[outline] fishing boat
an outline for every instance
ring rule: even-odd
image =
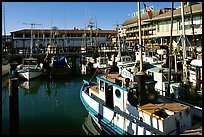
[[[25,58],[22,60],[22,64],[18,65],[16,71],[19,76],[19,77],[29,80],[33,79],[41,75],[42,75],[43,71],[43,64],[39,62],[40,61],[36,58],[32,57],[33,49],[33,44],[32,29],[34,25],[38,25],[34,23],[30,23],[32,24],[28,24],[31,25],[31,35],[30,52],[30,56]]]
[[[43,74],[43,65],[41,62],[40,64],[37,58],[28,57],[30,58],[25,58],[22,60],[22,64],[18,65],[16,71],[19,77],[24,78],[22,79],[30,80],[35,78],[38,77]]]
[[[190,129],[197,124],[193,119],[193,115],[192,108],[185,104],[174,101],[170,99],[159,96],[157,92],[155,92],[154,87],[156,82],[148,76],[146,77],[145,88],[145,93],[139,93],[138,86],[137,76],[131,73],[127,73],[127,71],[122,71],[122,73],[101,74],[95,77],[97,82],[89,82],[85,80],[80,92],[80,98],[83,104],[91,116],[100,128],[110,134],[135,135],[171,135],[184,133],[186,130]]]
[[[67,75],[71,74],[72,70],[71,72],[71,65],[72,67],[71,61],[67,59],[68,58],[64,56],[60,57],[53,56],[51,59],[51,65],[50,63],[51,69],[51,74],[52,78],[54,76],[60,76]]]
[[[4,58],[2,58],[2,76],[4,76],[8,74],[9,74],[11,67],[9,62],[7,62],[9,61]]]

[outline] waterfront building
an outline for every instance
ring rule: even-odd
[[[146,48],[150,48],[153,50],[159,48],[166,47],[166,48],[170,45],[171,17],[171,9],[167,8],[163,8],[152,12],[152,19],[148,18],[147,14],[144,14],[141,18],[141,24],[142,46],[143,44]],[[184,17],[185,31],[187,47],[194,47],[193,40],[193,32],[192,28],[191,17],[193,17],[194,34],[196,43],[197,51],[202,51],[202,45],[201,47],[202,39],[202,2],[201,4],[197,3],[195,3],[191,5],[192,9],[192,16],[190,12],[190,6],[188,2],[184,7]],[[181,46],[182,44],[181,39],[182,35],[182,23],[181,10],[180,6],[173,10],[173,30],[172,34],[173,38],[173,42],[172,44],[174,48],[178,48],[178,50],[181,50]],[[131,45],[139,42],[139,29],[137,21],[138,21],[137,16],[136,18],[132,18],[127,20],[123,23],[123,28],[127,29],[126,30],[126,41],[128,45]],[[187,50],[191,50],[193,48],[187,48]]]
[[[150,45],[155,46],[158,44],[154,43],[153,38],[152,40],[153,35],[156,35],[156,24],[152,22],[143,21],[148,19],[148,15],[147,14],[143,14],[141,17],[141,25],[142,45],[148,46]],[[125,36],[126,43],[128,46],[132,46],[137,43],[139,43],[139,29],[138,18],[136,17],[126,20],[122,25],[123,27],[126,31],[126,38]],[[169,8],[163,8],[152,12],[152,16],[153,18],[157,16],[165,13],[169,11],[171,9]]]
[[[101,29],[89,31],[91,30],[88,30],[78,29],[74,28],[73,30],[69,30],[51,29],[33,29],[33,47],[42,49],[47,47],[50,44],[57,44],[60,48],[67,47],[81,47],[85,45],[84,39],[86,38],[87,47],[88,46],[97,46],[101,44],[111,44],[112,39],[111,41],[112,36],[116,35],[118,33],[114,30],[99,30]],[[11,36],[13,43],[13,48],[25,50],[29,50],[31,37],[31,29],[24,29],[20,30],[11,32]],[[92,40],[92,44],[88,44],[90,40]]]

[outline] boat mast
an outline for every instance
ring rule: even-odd
[[[181,11],[182,25],[182,34],[183,38],[182,36],[183,40],[182,44],[183,46],[183,80],[184,84],[187,84],[187,74],[186,76],[187,72],[187,66],[186,62],[187,58],[186,53],[186,39],[185,30],[184,26],[185,28],[184,23],[184,9],[183,2],[181,2]]]
[[[95,16],[95,20],[96,28],[95,41],[95,45],[96,49],[98,49],[97,46],[98,46],[97,43],[98,33],[98,29],[97,25],[96,14]]]
[[[4,25],[4,37],[2,43],[2,49],[5,50],[6,46],[6,34],[5,21],[5,6],[3,7],[3,11]]]
[[[87,10],[86,8],[85,17],[85,22],[84,35],[84,46],[83,46],[85,49],[87,54],[88,49],[87,51],[87,39],[86,26],[87,28],[86,23],[86,21],[87,17],[86,19],[87,14]],[[85,55],[86,57],[86,54]]]
[[[142,52],[142,48],[139,48],[140,58],[140,71],[137,73],[138,77],[138,101],[140,105],[146,104],[144,103],[147,102],[146,96],[145,93],[145,73],[143,71],[143,63]],[[138,2],[138,17],[139,33],[139,44],[141,45],[141,22],[140,7],[140,2]]]
[[[171,67],[172,61],[171,63],[172,53],[172,38],[173,24],[173,14],[174,2],[172,2],[171,15],[171,25],[170,38],[169,53],[169,64],[168,79],[168,85],[167,92],[165,96],[168,97],[170,97],[170,88],[171,74]]]
[[[43,24],[30,23],[23,23],[23,24],[32,26],[31,27],[31,36],[30,49],[30,57],[32,57],[32,53],[34,52],[32,52],[33,44],[33,26],[37,25],[41,25]]]
[[[117,36],[118,36],[117,40],[118,48],[119,48],[118,53],[119,61],[121,61],[121,48],[119,34],[119,27],[118,20],[116,26],[117,32]]]
[[[140,8],[140,2],[138,2],[138,19],[139,33],[139,45],[143,44],[142,43],[141,36],[141,21]],[[143,70],[143,63],[142,52],[142,48],[139,48],[140,58],[140,72],[144,71]]]
[[[65,28],[65,38],[66,48],[67,46],[67,37],[66,24],[66,9],[64,12],[64,16]],[[64,44],[63,43],[63,45],[64,45]],[[64,47],[63,48],[64,50]]]
[[[196,47],[196,41],[194,33],[194,26],[193,21],[192,8],[192,2],[189,2],[190,10],[190,15],[192,28],[193,37],[194,47]]]
[[[53,10],[51,8],[51,24],[50,37],[49,43],[51,44],[52,42],[51,38],[52,40],[52,18]]]
[[[3,9],[4,21],[4,42],[6,42],[5,38],[6,34],[6,30],[5,25],[6,24],[5,17],[5,5]]]

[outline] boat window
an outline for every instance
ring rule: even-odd
[[[119,98],[121,97],[121,93],[120,90],[116,89],[115,91],[115,95]]]

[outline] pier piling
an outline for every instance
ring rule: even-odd
[[[18,90],[18,78],[11,78],[9,81],[9,106],[10,122],[10,134],[13,135],[18,135],[19,133],[19,111]]]

